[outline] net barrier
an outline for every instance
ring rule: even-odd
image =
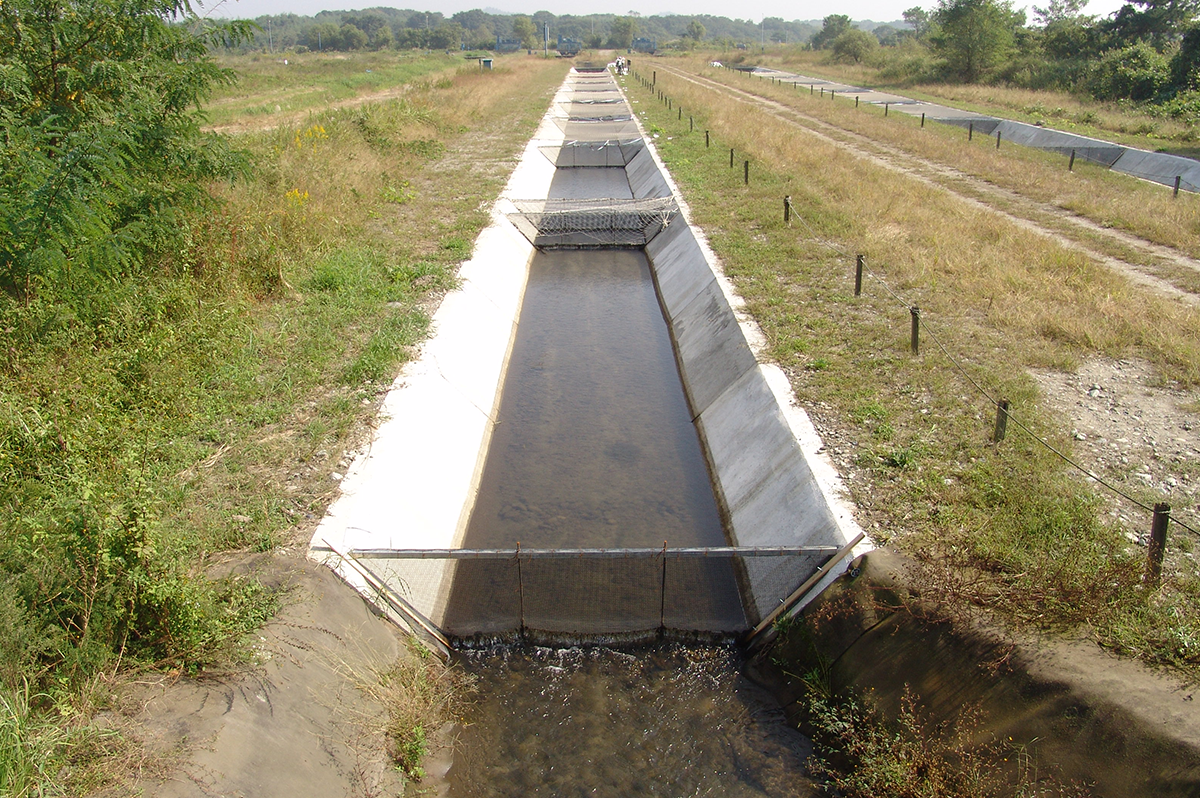
[[[792,594],[838,550],[834,546],[809,547],[741,547],[536,550],[531,549],[353,550],[348,555],[388,591],[393,600],[460,646],[517,638],[551,641],[638,639],[664,634],[727,636],[743,633]]]

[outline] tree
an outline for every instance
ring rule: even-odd
[[[1181,41],[1179,50],[1171,62],[1171,80],[1174,88],[1179,91],[1184,91],[1200,89],[1200,24],[1194,24],[1184,35]]]
[[[537,35],[537,30],[533,22],[528,16],[522,15],[517,15],[513,17],[512,26],[512,31],[513,37],[520,40],[523,48],[532,49],[537,46],[538,42]]]
[[[1087,81],[1087,89],[1096,98],[1109,100],[1126,98],[1141,101],[1153,99],[1167,86],[1171,78],[1170,65],[1166,57],[1155,50],[1146,42],[1140,42],[1126,47],[1106,52],[1090,71]]]
[[[1024,24],[1024,11],[1014,12],[1008,0],[941,0],[932,18],[939,28],[930,38],[936,53],[943,58],[947,73],[965,82],[977,82],[1002,63],[1014,51],[1015,41],[1014,30]]]
[[[851,27],[851,20],[849,16],[836,14],[824,17],[822,30],[815,34],[810,41],[811,45],[814,49],[824,49],[830,47],[835,39]]]
[[[339,40],[339,45],[338,49],[348,51],[365,49],[369,43],[368,35],[359,28],[351,24],[345,23],[338,28]]]
[[[920,7],[913,7],[902,12],[902,19],[911,26],[913,37],[919,40],[924,39],[930,33],[932,21],[930,14]]]
[[[1144,41],[1161,51],[1169,44],[1178,39],[1200,12],[1200,0],[1136,0],[1123,6],[1105,26],[1114,43],[1118,46]]]
[[[899,42],[899,33],[896,29],[889,25],[884,24],[876,27],[871,32],[881,46],[890,47],[896,46]]]
[[[706,30],[704,25],[696,19],[692,19],[688,25],[686,31],[686,36],[697,42],[703,40],[706,35]]]
[[[234,176],[244,166],[221,137],[201,132],[198,108],[214,85],[233,82],[233,72],[219,67],[209,55],[209,47],[239,42],[251,36],[252,23],[214,23],[196,18],[186,0],[5,0],[0,6],[0,289],[27,300],[39,287],[59,283],[85,293],[90,282],[132,273],[157,250],[180,236],[179,213],[201,207],[208,198],[204,185],[215,176]]]
[[[462,26],[454,22],[444,22],[431,32],[429,43],[429,48],[440,50],[455,50],[460,49],[464,32]]]
[[[850,61],[859,64],[878,48],[879,44],[874,34],[858,29],[852,28],[845,31],[835,39],[832,45],[832,52],[835,60]]]
[[[638,28],[636,20],[632,16],[616,17],[612,22],[610,28],[608,46],[614,49],[629,49],[632,45],[632,40],[636,36]]]

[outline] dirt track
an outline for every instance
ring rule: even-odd
[[[1160,294],[1200,308],[1200,294],[1180,287],[1155,272],[1165,269],[1185,270],[1200,278],[1200,261],[1176,250],[1100,224],[1063,209],[1019,194],[968,174],[952,166],[927,159],[836,126],[771,99],[666,65],[656,64],[656,69],[693,84],[754,107],[823,141],[884,168],[900,173],[952,195],[965,203],[1000,216],[1022,228],[1050,238],[1064,246],[1085,253],[1134,282]],[[1088,238],[1104,242],[1106,247],[1133,252],[1148,265],[1117,257],[1089,242]]]

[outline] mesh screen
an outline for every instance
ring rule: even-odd
[[[549,145],[538,147],[541,152],[558,167],[566,168],[579,167],[624,167],[645,147],[643,140],[639,138],[624,140],[602,141],[566,141],[559,145]]]
[[[659,198],[628,200],[603,198],[599,199],[557,199],[513,200],[517,212],[507,215],[511,222],[536,246],[545,248],[643,247],[671,223],[679,209],[672,198]]]
[[[769,556],[740,554],[737,549],[718,549],[714,555],[678,554],[692,550],[622,550],[526,554],[490,551],[475,557],[476,552],[445,552],[436,557],[408,556],[375,552],[358,554],[355,561],[389,589],[392,597],[457,643],[525,635],[538,639],[565,640],[641,635],[663,631],[687,633],[730,634],[743,632],[781,603],[830,556],[831,552],[794,550]]]

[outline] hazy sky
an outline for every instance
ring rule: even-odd
[[[931,10],[937,0],[841,0],[835,5],[810,0],[798,3],[785,0],[756,0],[745,5],[715,0],[616,0],[626,4],[619,6],[590,3],[579,0],[448,0],[303,0],[219,0],[202,0],[202,8],[196,8],[201,13],[210,12],[213,16],[251,18],[266,14],[293,13],[309,16],[323,10],[345,10],[374,7],[411,8],[417,10],[439,11],[448,16],[456,12],[476,8],[500,9],[508,12],[530,14],[543,9],[554,14],[584,14],[600,12],[623,13],[634,10],[646,16],[663,13],[706,14],[758,21],[767,16],[793,20],[820,19],[831,13],[845,14],[856,20],[890,21],[900,19],[902,10],[917,5]],[[1106,15],[1123,6],[1123,0],[1091,0],[1084,11],[1091,14]],[[1023,0],[1015,0],[1014,7],[1024,5]]]

